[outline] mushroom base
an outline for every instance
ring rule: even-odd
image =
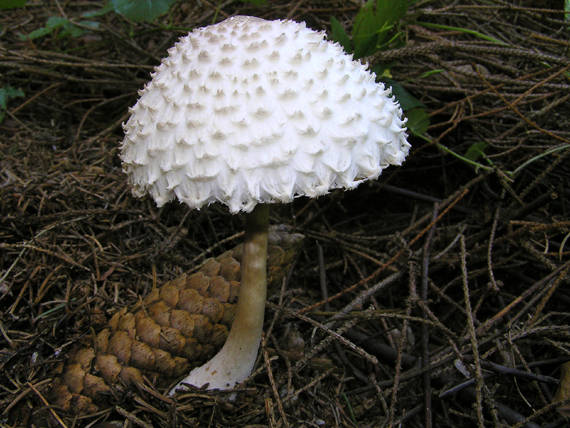
[[[236,315],[227,339],[223,347],[210,361],[195,369],[172,389],[168,395],[172,395],[178,391],[187,389],[187,385],[202,387],[207,385],[207,389],[227,390],[242,382],[251,374],[257,355],[262,333],[267,286],[267,270],[266,266],[267,256],[268,226],[269,209],[267,205],[259,204],[247,217],[247,222],[241,269],[241,286],[237,306]]]

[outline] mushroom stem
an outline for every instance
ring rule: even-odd
[[[208,384],[207,389],[227,390],[242,382],[251,374],[258,352],[263,327],[265,303],[267,290],[267,273],[266,269],[269,213],[269,206],[265,204],[258,204],[251,213],[247,214],[245,239],[241,264],[241,283],[235,318],[225,343],[220,351],[210,360],[203,365],[192,370],[189,375],[174,387],[171,391],[171,395],[178,390],[185,389],[185,384],[201,387]]]

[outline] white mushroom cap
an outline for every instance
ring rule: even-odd
[[[353,188],[367,179],[376,179],[389,164],[401,165],[409,150],[401,108],[381,83],[376,83],[374,73],[345,53],[338,44],[325,40],[325,34],[308,29],[305,24],[287,20],[269,21],[253,17],[235,16],[215,25],[197,29],[179,40],[152,75],[152,80],[145,86],[124,127],[125,135],[121,148],[121,157],[136,196],[151,195],[159,206],[175,198],[195,209],[217,201],[227,204],[231,212],[251,211],[257,203],[288,202],[301,194],[313,197],[324,194],[335,188]]]

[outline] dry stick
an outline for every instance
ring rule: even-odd
[[[400,374],[402,370],[402,362],[403,348],[407,339],[408,320],[405,317],[401,329],[400,339],[398,344],[394,378],[393,382],[389,415],[388,423],[388,427],[391,428],[394,426],[394,421],[398,390],[400,382]],[[415,277],[412,266],[410,266],[409,285],[410,290],[415,288]],[[406,310],[406,315],[408,318],[411,314],[412,307],[414,303],[411,297],[407,299]]]
[[[544,253],[535,248],[526,240],[524,240],[521,246],[531,254],[536,260],[545,265],[548,269],[553,270],[557,267],[556,263],[551,260],[547,257],[546,257]]]
[[[549,175],[555,167],[557,167],[561,162],[565,160],[566,157],[570,156],[570,150],[567,150],[563,153],[558,153],[555,159],[547,165],[541,173],[536,176],[532,182],[521,191],[520,197],[523,198]]]
[[[89,145],[110,133],[115,129],[121,127],[122,123],[126,121],[131,113],[127,112],[116,121],[112,123],[112,124],[95,135],[85,140],[85,144]]]
[[[531,320],[525,322],[525,325],[530,326],[539,321],[538,316],[541,312],[543,308],[541,305],[546,304],[551,295],[558,287],[561,282],[565,279],[568,274],[568,267],[561,271],[559,275],[542,289],[537,292],[525,305],[509,322],[511,326],[524,315],[529,312],[532,308],[536,307],[535,315],[531,317]],[[540,298],[540,301],[537,305],[537,302]]]
[[[192,210],[186,210],[185,214],[182,217],[178,224],[166,239],[164,239],[162,243],[158,245],[155,253],[156,255],[161,254],[170,253],[173,248],[183,239],[183,235],[186,235],[181,233],[183,226],[186,221]]]
[[[239,231],[241,232],[236,233],[217,242],[208,248],[203,251],[195,257],[189,263],[190,266],[194,266],[200,259],[205,258],[210,254],[216,249],[221,246],[227,243],[242,237],[246,233],[243,231]]]
[[[326,276],[326,271],[322,246],[316,240],[318,257],[319,273],[321,291],[322,299],[327,300],[328,296],[328,292]],[[351,368],[355,376],[359,379],[365,382],[368,380],[364,374],[360,370],[354,366],[346,356],[346,354],[343,349],[338,342],[334,342],[334,346],[337,353],[342,362],[347,366]],[[328,302],[325,306],[326,311],[330,311],[330,304]]]
[[[570,399],[566,399],[562,401],[556,401],[549,404],[536,411],[531,415],[527,417],[515,424],[509,428],[525,428],[531,426],[534,428],[534,426],[539,427],[531,421],[538,417],[553,411],[557,409],[559,406],[570,403]],[[562,426],[561,424],[557,426]]]
[[[9,348],[13,348],[14,347],[14,343],[9,336],[6,331],[1,320],[0,321],[0,334],[8,344],[11,347]]]
[[[29,287],[31,280],[33,280],[36,275],[42,268],[41,266],[36,266],[27,279],[23,286],[22,286],[8,313],[11,315],[13,315],[21,300]],[[25,249],[25,247],[20,253],[20,254],[16,260],[18,259]]]
[[[327,240],[342,247],[343,249],[368,260],[375,264],[380,266],[384,264],[379,258],[385,254],[371,248],[370,246],[365,246],[355,243],[347,242],[346,238],[357,240],[367,239],[369,242],[379,238],[375,237],[356,235],[351,236],[334,230],[334,236],[329,233],[323,233],[312,231],[302,230],[303,234],[318,241],[319,240]],[[396,267],[391,270],[397,271]]]
[[[36,93],[32,96],[28,98],[22,103],[8,112],[10,115],[14,115],[20,110],[32,102],[37,98],[41,96],[47,92],[60,86],[63,85],[63,82],[58,82],[52,84],[46,88]]]
[[[408,410],[406,410],[404,414],[400,417],[394,421],[394,426],[400,427],[405,425],[404,423],[420,412],[422,408],[422,404],[420,404]]]
[[[427,307],[429,282],[428,280],[429,272],[430,250],[433,237],[436,227],[434,226],[429,232],[426,238],[423,251],[421,289],[421,300]],[[428,371],[425,371],[423,375],[424,391],[425,426],[425,428],[432,428],[432,422],[431,381],[431,377]],[[429,330],[428,325],[424,323],[421,327],[422,359],[421,363],[423,368],[429,365],[430,356],[429,351]],[[435,202],[433,210],[433,220],[437,219],[438,209],[438,204]]]
[[[273,317],[265,333],[268,338],[272,336],[273,329],[275,325],[281,314],[281,312],[277,310],[278,311],[274,311]],[[278,301],[277,306],[282,307],[285,294],[286,286],[288,282],[288,278],[283,278],[281,285]]]
[[[555,71],[553,77],[549,76],[541,81],[526,79],[522,76],[510,77],[495,75],[488,76],[491,82],[497,84],[503,84],[509,87],[531,87],[529,89],[517,96],[516,100],[517,104],[527,105],[537,101],[541,101],[546,99],[553,95],[549,92],[560,90],[568,90],[570,86],[564,83],[549,82],[560,75]],[[463,68],[457,68],[451,63],[444,60],[438,60],[436,64],[449,68],[449,70],[465,78],[473,79],[478,78],[477,71],[467,71]],[[544,73],[534,72],[526,76],[534,77]],[[545,92],[532,93],[536,88],[543,88]],[[458,90],[468,91],[469,89],[458,84]],[[471,62],[472,69],[477,69],[479,64]],[[514,74],[521,70],[513,69],[510,71]],[[493,62],[496,66],[504,65],[503,63]],[[473,57],[465,56],[464,58],[473,61]],[[472,103],[469,103],[470,107],[474,107]],[[494,107],[500,109],[503,107]],[[515,92],[512,96],[517,95]]]
[[[532,316],[528,323],[531,326],[537,322],[539,317],[547,303],[553,295],[556,290],[557,290],[559,285],[562,281],[568,274],[568,267],[561,272],[561,273],[556,279],[546,293],[537,306],[535,313]]]
[[[143,410],[149,413],[154,413],[154,414],[162,419],[166,419],[169,415],[167,413],[159,410],[158,409],[147,402],[139,395],[135,395],[133,399],[134,402],[138,404],[139,407],[136,410],[138,411]]]
[[[284,353],[274,337],[266,335],[271,338],[273,346],[277,354],[283,357],[284,362],[286,367],[286,395],[291,394],[293,390],[292,382],[292,368],[291,361],[288,355],[284,354]],[[284,376],[282,374],[280,381],[281,382]],[[277,314],[277,312],[274,313]]]
[[[45,295],[49,290],[53,284],[53,282],[50,282],[51,278],[64,266],[62,264],[58,264],[54,269],[50,271],[46,277],[42,282],[39,288],[35,299],[34,300],[33,305],[37,305],[38,303],[42,301]]]
[[[429,202],[441,204],[442,200],[441,199],[433,196],[401,188],[387,184],[382,183],[380,186],[380,189],[384,189],[390,192],[416,199]],[[459,205],[454,208],[459,212],[462,212],[466,214],[474,214],[475,210],[465,207]]]
[[[142,383],[136,383],[136,387],[169,406],[174,405],[174,400],[168,396],[160,393],[155,389],[151,386],[152,384],[149,380],[145,378],[145,382],[148,384]]]
[[[534,90],[543,86],[566,71],[568,67],[565,67],[557,71],[543,79],[535,83],[517,97],[511,104],[515,106],[520,104],[524,104],[526,99]],[[495,107],[495,108],[463,117],[463,121],[477,118],[493,116],[500,112],[510,109],[509,105],[501,107]],[[474,97],[482,95],[502,89],[508,82],[500,83],[489,87],[465,98],[464,101],[470,101]],[[539,73],[531,73],[513,79],[513,83],[517,83],[526,84],[525,79],[536,77]],[[515,129],[520,126],[521,121],[497,137],[499,139],[506,138],[507,136],[512,134],[512,129]],[[535,115],[544,114],[542,109],[533,113]],[[472,75],[480,77],[479,71],[476,67],[477,73]],[[558,103],[559,100],[555,100],[551,105]],[[545,108],[550,107],[550,105],[545,107]],[[457,103],[456,101],[451,104]]]
[[[330,303],[326,300],[328,300],[328,289],[326,283],[326,271],[324,261],[324,256],[322,247],[317,239],[316,243],[318,255],[319,275],[321,293],[324,301],[326,301],[325,308],[328,312],[330,309]]]
[[[449,204],[436,219],[431,222],[413,238],[408,243],[407,247],[401,249],[383,265],[376,270],[369,276],[346,288],[325,300],[316,303],[302,309],[297,312],[300,315],[313,310],[327,303],[337,299],[365,284],[372,280],[388,267],[392,265],[395,261],[399,259],[404,252],[422,237],[427,232],[457,204],[469,192],[469,188],[466,186]],[[468,185],[472,185],[483,179],[484,175],[480,175],[468,183]]]
[[[570,140],[567,139],[552,132],[541,127],[535,122],[528,118],[523,114],[520,111],[515,105],[515,104],[508,101],[505,96],[501,93],[478,71],[478,73],[481,79],[502,101],[517,115],[530,126],[534,128],[540,132],[562,142],[570,144]],[[570,66],[567,66],[563,68],[557,73],[561,73],[567,70]]]
[[[528,117],[534,119],[542,117],[550,113],[550,111],[567,102],[570,97],[570,93],[565,96],[560,97],[555,99],[541,109],[528,112]],[[510,127],[494,138],[497,141],[504,141],[509,137],[520,131],[527,124],[523,121],[518,121],[515,125]],[[514,152],[522,146],[523,142],[522,140],[511,147],[506,148],[501,152],[494,154],[490,154],[489,158],[501,157]],[[504,107],[500,107],[503,111],[510,108],[506,106]],[[550,94],[544,98],[550,97]],[[524,95],[529,91],[525,91]],[[521,102],[520,104],[525,104]],[[543,81],[539,83],[545,82]]]
[[[336,368],[330,368],[317,377],[312,380],[307,384],[296,391],[286,396],[282,401],[287,402],[293,399],[298,397],[301,393],[312,387],[332,373],[335,369]]]
[[[21,244],[6,244],[2,243],[4,244],[0,244],[0,248],[22,248],[29,249],[55,257],[64,261],[67,263],[79,268],[89,271],[89,269],[81,264],[76,262],[70,257],[64,253],[60,253],[47,249],[30,244],[25,243]]]
[[[492,90],[489,88],[480,90],[461,99],[455,101],[451,101],[447,103],[442,107],[436,110],[430,112],[430,117],[441,113],[452,107],[466,103],[471,103],[474,99],[487,94]],[[465,120],[495,115],[499,112],[504,111],[508,107],[498,107],[490,109],[485,109],[485,111],[468,115],[463,118]],[[527,73],[514,79],[515,82],[520,82],[522,83],[529,79],[533,78],[547,71],[545,69],[538,72]],[[500,89],[507,84],[505,83],[500,83],[495,86],[496,89]]]
[[[538,374],[528,371],[523,370],[516,368],[506,366],[489,361],[483,361],[481,366],[496,373],[506,375],[510,375],[515,376],[519,378],[527,379],[544,383],[549,383],[553,385],[558,385],[558,379],[550,376]]]
[[[520,421],[526,418],[512,409],[496,401],[494,404],[501,416],[511,423]],[[384,357],[384,360],[392,361],[396,360],[397,352],[388,346],[374,342],[370,344],[374,348],[374,352]],[[471,403],[475,400],[476,394],[475,389],[471,387],[463,388],[457,391],[462,400]],[[414,366],[416,363],[416,357],[408,354],[403,354],[402,359],[403,363],[408,367]],[[454,381],[453,377],[442,375],[434,375],[436,380],[442,385],[448,385]],[[402,379],[409,380],[421,373],[415,371],[411,377],[410,374],[402,376]],[[533,423],[528,423],[525,428],[539,428],[539,426]],[[388,386],[392,381],[384,381],[379,383],[379,386],[385,385]]]
[[[331,327],[333,325],[334,321],[339,319],[350,312],[357,307],[362,307],[366,300],[380,291],[392,284],[397,280],[401,278],[403,274],[399,272],[391,275],[387,277],[370,288],[363,291],[348,304],[343,308],[334,314],[330,319],[330,321],[325,324],[327,327]]]
[[[80,121],[74,136],[74,141],[78,141],[80,137],[82,129],[90,114],[95,110],[100,107],[116,101],[123,98],[127,98],[133,95],[129,93],[127,94],[122,94],[116,97],[108,98],[101,102],[90,107],[87,111],[82,117]]]
[[[526,379],[556,385],[558,384],[558,379],[549,376],[536,374],[515,368],[509,367],[487,361],[483,361],[481,366],[494,372],[484,375],[486,377],[496,376],[494,373]],[[443,398],[447,396],[456,394],[464,389],[473,385],[477,380],[473,378],[469,378],[469,379],[444,390],[439,394],[439,398]]]
[[[539,336],[548,333],[558,334],[567,336],[568,332],[568,324],[563,324],[561,325],[550,325],[542,327],[538,327],[521,330],[514,331],[507,336],[507,338],[509,341],[509,345],[513,344],[517,340],[521,339],[535,335]],[[523,366],[529,369],[530,371],[529,364],[523,361],[525,365]],[[524,358],[519,356],[522,360]]]
[[[482,401],[483,377],[481,367],[478,346],[470,300],[470,295],[468,285],[468,277],[466,259],[466,249],[464,236],[461,236],[460,241],[461,263],[461,267],[465,305],[467,316],[467,325],[471,342],[472,351],[474,359],[476,384],[476,409],[479,428],[484,428],[484,419],[482,411],[483,406]]]
[[[370,58],[370,62],[381,62],[396,58],[400,59],[407,56],[429,55],[435,52],[443,50],[450,50],[463,51],[475,53],[488,53],[498,55],[502,57],[520,57],[534,59],[538,61],[545,61],[563,65],[567,64],[567,58],[558,56],[540,53],[531,50],[503,47],[474,45],[466,43],[441,40],[442,41],[424,43],[414,46],[409,46],[402,48],[378,52]]]
[[[560,229],[567,231],[570,226],[570,221],[555,221],[551,223],[540,223],[535,221],[521,220],[510,220],[509,225],[521,226],[522,227],[529,228],[531,232],[555,230]]]
[[[283,304],[284,299],[286,290],[296,266],[297,261],[295,260],[289,268],[288,272],[282,280],[278,302],[278,307],[281,308]],[[274,326],[282,313],[278,310],[275,312],[273,317],[266,332],[267,337],[271,337]]]
[[[32,383],[28,382],[27,383],[28,387],[37,395],[42,402],[48,409],[52,415],[56,420],[63,428],[67,428],[66,424],[63,421],[55,411],[49,404],[47,400],[45,398],[35,387]]]
[[[263,334],[262,343],[262,351],[265,364],[268,376],[272,390],[274,396],[277,403],[278,409],[282,419],[283,425],[287,428],[289,427],[288,421],[285,413],[281,399],[279,395],[271,367],[269,355],[267,348],[266,338]]]
[[[379,400],[381,405],[384,412],[384,414],[388,414],[389,410],[387,403],[385,399],[383,390],[381,386],[379,385],[375,375],[372,371],[369,376],[369,380],[372,385],[373,385],[376,391],[376,395],[378,400]]]
[[[566,66],[555,72],[549,75],[544,79],[538,82],[533,85],[528,89],[517,97],[512,104],[515,105],[522,101],[528,96],[536,89],[544,85],[567,71],[570,66]],[[476,70],[479,75],[478,67]],[[491,87],[490,89],[496,90]]]
[[[44,64],[50,66],[55,66],[75,68],[80,70],[85,69],[101,68],[106,69],[131,69],[138,70],[145,69],[151,71],[155,68],[151,65],[124,63],[115,63],[99,61],[94,60],[90,61],[82,57],[73,56],[66,54],[60,54],[49,51],[23,50],[0,49],[4,56],[13,55],[10,62],[14,62],[19,66],[18,60],[22,61],[27,60],[34,64]],[[63,58],[67,60],[44,59],[42,55],[59,58]],[[8,62],[4,62],[3,65],[8,64]]]
[[[565,104],[570,98],[570,92],[567,95],[556,99],[542,108],[538,110],[533,111],[529,113],[529,117],[535,118],[537,117],[541,117],[548,113],[562,104]],[[525,122],[519,121],[515,125],[508,128],[496,137],[496,141],[506,140],[506,138],[512,135],[519,130],[525,126]],[[521,146],[518,144],[506,149],[499,153],[488,156],[492,158],[505,155],[514,151]],[[505,110],[505,107],[501,107],[501,109]]]
[[[570,266],[570,261],[568,261],[540,280],[536,282],[530,287],[525,289],[521,295],[516,298],[510,303],[496,314],[487,320],[479,326],[476,333],[480,336],[489,329],[493,325],[507,314],[518,304],[557,275],[562,271]]]
[[[120,415],[124,417],[132,423],[137,426],[139,426],[145,428],[154,428],[149,424],[145,422],[133,414],[122,408],[116,405],[115,409]]]
[[[384,262],[383,262],[360,250],[353,248],[353,246],[344,244],[343,247],[345,250],[357,255],[365,259],[370,261],[374,264],[379,266],[383,266]],[[389,266],[388,267],[390,270],[397,271],[397,268]]]
[[[357,311],[353,312],[345,318],[351,319],[353,317],[363,320],[371,320],[391,318],[393,319],[406,320],[419,323],[419,324],[424,323],[432,327],[440,327],[442,324],[426,319],[425,317],[411,316],[392,310],[381,311],[376,309],[373,305],[371,307],[363,311]],[[327,317],[337,314],[334,312],[316,311],[312,314],[319,316],[323,316]]]
[[[516,411],[502,403],[496,402],[494,406],[499,414],[506,420],[510,423],[514,423],[525,420],[529,420],[522,415]],[[458,394],[462,399],[464,401],[468,402],[472,402],[476,397],[476,393],[474,388],[466,388]],[[530,422],[522,425],[515,425],[515,426],[527,428],[540,428],[540,426],[534,423]],[[497,424],[493,426],[501,426]],[[510,426],[509,426],[511,428],[515,428]]]
[[[334,339],[338,341],[360,355],[371,363],[376,366],[378,365],[378,361],[376,357],[368,353],[360,347],[341,335],[344,333],[355,325],[359,319],[355,318],[348,321],[335,332],[326,326],[304,315],[297,313],[290,309],[278,306],[270,302],[267,302],[267,306],[277,311],[281,311],[287,315],[301,320],[307,322],[315,327],[324,331],[329,337],[325,338],[317,345],[312,348],[309,352],[305,354],[304,358],[296,363],[293,370],[298,371],[307,364],[307,361],[324,348]]]
[[[289,11],[286,17],[286,19],[293,19],[295,14],[297,10],[301,5],[304,1],[305,0],[298,0],[294,7]]]
[[[432,310],[428,307],[427,301],[419,300],[418,304],[426,316],[431,320],[432,326],[439,329],[446,335],[449,342],[452,347],[457,347],[454,341],[458,339],[457,333],[456,334],[442,323]],[[430,325],[428,321],[424,318],[422,318],[423,322],[422,324]],[[433,282],[428,279],[428,288],[431,284],[433,289]],[[441,297],[441,293],[437,295]],[[437,288],[436,291],[437,294]]]
[[[270,428],[274,428],[277,427],[277,421],[276,421],[274,412],[273,405],[271,398],[267,397],[264,400],[264,406],[266,415],[268,420],[268,424]],[[210,422],[209,426],[213,426],[213,417]]]
[[[6,406],[0,414],[4,416],[8,415],[12,408],[17,405],[20,401],[32,391],[36,391],[30,388],[24,389],[20,388],[20,392],[16,396],[12,398],[11,402]],[[48,385],[54,380],[51,378],[47,378],[36,383],[35,387],[40,387],[47,383]],[[14,396],[15,392],[8,391]]]
[[[302,360],[296,363],[294,369],[298,370],[305,365],[307,360],[324,348],[331,340],[335,339],[367,360],[375,366],[379,365],[376,357],[370,354],[363,349],[341,335],[354,326],[358,322],[358,318],[353,319],[348,321],[340,328],[335,332],[324,325],[304,315],[295,312],[287,308],[279,308],[288,315],[309,323],[325,332],[329,337],[325,339],[311,349]],[[269,306],[279,309],[276,305],[269,303]]]
[[[496,282],[492,265],[492,251],[496,230],[499,218],[500,208],[501,207],[497,207],[495,213],[490,233],[489,242],[487,252],[487,263],[489,276],[492,287],[494,291],[499,291],[499,288]]]

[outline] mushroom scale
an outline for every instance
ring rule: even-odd
[[[340,45],[326,40],[324,33],[308,29],[305,24],[287,20],[269,21],[253,17],[235,16],[215,25],[197,29],[178,41],[152,75],[152,79],[140,93],[139,101],[130,109],[131,116],[124,125],[125,137],[121,146],[121,157],[136,196],[151,195],[159,206],[176,198],[194,209],[218,201],[227,205],[231,212],[251,212],[258,203],[288,202],[297,196],[317,197],[335,188],[354,188],[364,180],[377,178],[385,166],[402,164],[409,150],[402,111],[389,92],[365,66],[344,53]]]

